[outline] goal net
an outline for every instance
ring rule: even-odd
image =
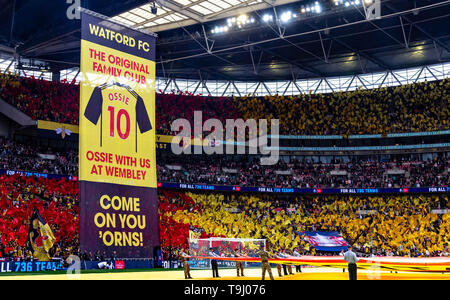
[[[190,255],[200,257],[209,257],[210,250],[219,256],[224,257],[235,257],[236,251],[240,256],[259,257],[258,252],[261,248],[266,249],[266,239],[250,239],[228,238],[208,238],[206,239],[189,239],[189,245]],[[192,258],[189,263],[192,268],[205,269],[210,267],[210,259]],[[235,267],[235,262],[231,261],[224,261],[218,260],[218,266],[223,268],[226,267]]]

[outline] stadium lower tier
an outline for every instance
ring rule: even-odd
[[[276,165],[262,165],[257,156],[230,155],[172,155],[157,153],[157,179],[163,188],[202,189],[207,190],[229,191],[238,188],[243,191],[276,192],[305,192],[319,189],[325,192],[329,189],[334,190],[356,190],[356,192],[375,192],[379,189],[386,189],[385,192],[396,192],[402,189],[423,189],[419,192],[435,192],[450,191],[450,151],[434,153],[383,155],[358,155],[330,156],[326,155],[312,156],[305,155],[301,156],[281,155]],[[0,137],[0,175],[19,172],[45,177],[61,177],[72,178],[78,176],[78,150],[64,151],[41,146],[30,140],[25,141],[13,140]],[[124,179],[149,177],[148,173],[134,172],[133,168],[115,168],[108,166],[105,170],[107,174],[111,174]]]
[[[38,210],[48,223],[54,233],[56,239],[56,243],[51,252],[52,256],[65,256],[76,252],[78,248],[78,218],[79,214],[78,205],[78,183],[64,179],[51,179],[21,176],[16,175],[14,176],[0,176],[0,257],[29,257],[33,255],[26,246],[28,231],[29,233],[30,219],[34,209]],[[43,242],[38,240],[38,244]]]
[[[159,189],[160,240],[164,258],[174,257],[179,249],[187,249],[190,235],[200,238],[212,237],[265,239],[271,251],[291,252],[295,250],[303,255],[331,255],[319,249],[302,237],[301,233],[322,231],[339,233],[362,256],[407,256],[411,257],[424,256],[448,256],[448,247],[450,236],[450,218],[448,193],[433,194],[352,195],[316,195],[296,196],[292,195],[200,192],[196,193]],[[5,257],[25,257],[31,255],[25,246],[31,213],[35,207],[46,220],[55,234],[56,242],[50,254],[55,257],[66,257],[72,253],[90,259],[89,254],[79,252],[78,237],[79,204],[78,199],[78,185],[75,181],[16,176],[0,176],[0,256]]]
[[[365,270],[380,271],[384,270],[389,271],[420,272],[450,272],[450,258],[446,257],[420,258],[388,257],[375,257],[371,258],[360,258],[357,264],[359,269]],[[314,256],[303,256],[299,257],[289,257],[282,259],[269,259],[268,262],[272,264],[297,265],[303,265],[319,267],[338,268],[344,269],[348,267],[348,263],[344,260],[343,256],[322,256],[318,257]],[[236,258],[224,257],[206,257],[193,257],[197,259],[218,260],[222,261],[249,262],[258,263],[262,259],[251,257],[240,257]]]
[[[355,196],[319,196],[283,197],[279,195],[255,194],[181,193],[163,190],[160,194],[160,212],[162,223],[171,225],[161,227],[162,247],[187,248],[188,229],[199,234],[201,238],[210,237],[245,238],[266,239],[273,251],[297,249],[304,254],[320,255],[320,253],[298,234],[307,231],[335,231],[341,234],[344,239],[361,253],[367,255],[428,256],[446,255],[448,248],[450,225],[448,194],[436,195],[423,195]],[[172,230],[180,233],[171,237]]]

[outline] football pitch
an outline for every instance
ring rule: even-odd
[[[182,269],[171,270],[171,269],[138,269],[133,270],[83,270],[78,274],[69,274],[65,271],[49,271],[37,273],[0,273],[0,280],[184,280],[184,273]],[[401,272],[358,270],[358,280],[450,280],[450,273]],[[348,274],[346,270],[334,268],[303,268],[301,273],[279,277],[275,268],[271,268],[275,280],[348,280]],[[244,271],[244,277],[237,277],[235,269],[219,269],[220,278],[212,278],[212,274],[211,270],[191,270],[192,280],[261,280],[261,269],[257,268],[249,268]],[[270,279],[266,273],[266,280]]]

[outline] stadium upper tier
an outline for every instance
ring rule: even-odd
[[[436,131],[450,129],[449,113],[450,103],[450,79],[444,79],[440,81],[426,82],[367,90],[363,89],[347,92],[339,92],[328,94],[302,94],[294,96],[274,96],[256,97],[252,96],[236,97],[207,97],[188,94],[156,94],[156,124],[158,134],[174,134],[170,130],[170,123],[177,118],[185,118],[193,122],[194,111],[202,111],[203,119],[216,118],[220,120],[241,118],[246,119],[255,119],[280,120],[280,134],[289,135],[332,135],[377,134]],[[3,73],[0,77],[0,98],[6,101],[36,120],[47,120],[61,123],[78,124],[79,114],[79,85],[66,82],[53,82]]]

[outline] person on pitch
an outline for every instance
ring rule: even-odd
[[[279,277],[282,277],[282,265],[277,263],[276,266]],[[282,254],[281,256],[279,251],[275,251],[274,254],[274,258],[281,259],[283,258]]]
[[[279,257],[283,259],[287,258],[286,252],[285,251],[283,247],[279,252]],[[288,275],[287,266],[286,264],[282,264],[283,272],[286,277]]]
[[[296,257],[300,257],[301,255],[299,249],[299,247],[296,247],[293,252],[293,256]],[[294,265],[296,266],[296,273],[298,273],[302,272],[301,269],[301,265],[299,264]]]
[[[344,260],[348,262],[349,279],[352,280],[357,280],[357,267],[356,262],[357,264],[358,259],[356,255],[352,250],[352,246],[348,246],[348,251],[344,253]]]
[[[192,279],[191,275],[190,274],[190,267],[188,262],[190,255],[188,255],[185,251],[185,249],[181,249],[181,250],[179,253],[180,261],[182,262],[184,270],[185,279]]]
[[[236,261],[236,266],[237,276],[240,277],[240,276],[244,277],[244,263],[241,261]],[[239,249],[235,249],[234,253],[234,257],[240,257],[244,256],[239,252]]]
[[[267,270],[271,280],[274,280],[274,276],[273,278],[271,267],[268,260],[269,260],[269,254],[268,252],[264,250],[263,246],[262,245],[259,251],[258,250],[258,255],[259,255],[261,259],[262,275],[262,280],[265,280],[265,274]]]
[[[220,278],[218,271],[218,264],[217,260],[213,259],[211,259],[211,265],[213,274],[213,278]],[[219,257],[219,255],[215,253],[213,248],[210,248],[209,253],[209,257]]]
[[[293,275],[292,266],[290,263],[289,265],[287,265],[288,274],[291,275]],[[286,258],[288,258],[292,257],[292,251],[290,250],[286,250],[285,253]]]

